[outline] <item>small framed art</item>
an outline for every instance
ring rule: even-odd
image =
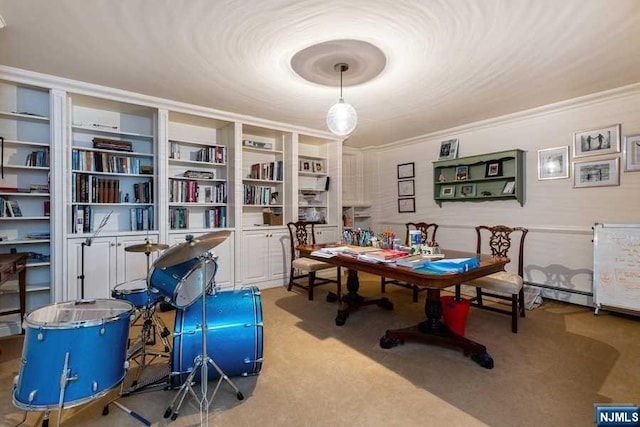
[[[415,183],[413,179],[411,180],[398,181],[398,197],[405,197],[414,196],[415,194]]]
[[[400,213],[404,213],[415,212],[415,198],[404,198],[402,199],[398,199],[398,212]]]
[[[613,186],[619,185],[619,158],[617,158],[590,161],[576,162],[573,163],[573,188],[579,188],[590,187]]]
[[[414,164],[413,162],[409,163],[399,164],[397,166],[397,179],[404,179],[413,178],[415,177]]]
[[[476,185],[474,184],[464,184],[460,186],[459,195],[465,197],[472,197],[476,195]]]
[[[625,136],[624,156],[625,160],[625,171],[640,171],[640,133],[635,135],[629,135]]]
[[[562,147],[558,147],[540,150],[538,152],[538,180],[544,180],[568,178],[569,176],[569,149],[567,145]]]
[[[607,127],[582,131],[573,133],[573,149],[574,157],[597,155],[616,153],[620,152],[620,124],[616,124]]]
[[[468,178],[469,169],[468,166],[458,166],[456,167],[455,176],[455,180],[458,181],[467,180]]]
[[[458,138],[452,139],[441,142],[438,160],[449,160],[457,158],[458,146]]]
[[[454,197],[455,195],[455,186],[451,185],[445,185],[447,186],[442,186],[440,190],[440,197]]]
[[[515,181],[510,181],[506,183],[503,189],[502,194],[513,194],[515,190]]]
[[[486,163],[485,172],[485,177],[499,177],[503,175],[502,166],[502,161],[491,161]]]

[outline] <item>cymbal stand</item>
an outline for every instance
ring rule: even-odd
[[[188,392],[199,402],[200,406],[201,426],[208,426],[208,413],[209,407],[221,385],[222,381],[226,381],[235,392],[238,400],[242,400],[245,398],[238,388],[207,353],[207,324],[206,297],[209,286],[213,286],[215,290],[215,274],[217,270],[216,256],[207,251],[198,257],[201,264],[202,278],[201,302],[202,304],[202,338],[201,336],[202,353],[196,357],[194,366],[181,387],[164,414],[164,418],[176,419],[186,396]],[[208,394],[208,366],[210,365],[217,371],[220,376],[215,387],[210,397]],[[208,260],[213,260],[213,264],[215,269],[211,283],[205,286],[206,271]],[[201,395],[199,399],[193,387],[194,379],[199,370],[200,373]],[[177,400],[178,404],[174,406]]]

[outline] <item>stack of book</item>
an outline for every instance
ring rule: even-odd
[[[112,150],[119,151],[125,151],[132,152],[132,143],[128,141],[108,139],[104,138],[94,137],[92,141],[93,141],[93,148]]]

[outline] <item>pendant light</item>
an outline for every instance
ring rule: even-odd
[[[340,72],[340,100],[328,110],[326,121],[329,130],[333,133],[340,136],[346,136],[352,133],[357,124],[357,114],[354,108],[349,104],[344,102],[342,95],[343,75],[349,68],[348,64],[344,63],[337,63],[334,67],[335,70]]]

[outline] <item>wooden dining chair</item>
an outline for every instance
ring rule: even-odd
[[[296,248],[301,245],[316,244],[314,224],[303,221],[289,222],[287,225],[290,237],[291,255],[291,265],[290,269],[289,282],[287,290],[291,291],[294,286],[307,290],[309,300],[313,300],[315,287],[330,283],[337,283],[337,299],[336,294],[330,293],[327,296],[327,301],[332,302],[341,298],[341,268],[328,263],[300,256]],[[336,274],[336,279],[332,279],[321,277],[317,277],[316,272],[330,269],[337,269]],[[309,279],[306,284],[296,280],[305,278]]]
[[[405,224],[406,230],[405,245],[409,246],[411,245],[410,238],[410,230],[421,230],[421,244],[425,244],[430,241],[435,241],[435,238],[438,227],[438,225],[434,223],[419,222],[417,223],[409,222]],[[388,280],[384,277],[381,277],[381,293],[386,293],[386,284],[391,284],[407,288],[412,289],[413,293],[413,302],[417,302],[420,289],[416,286],[409,283],[395,280]]]
[[[476,288],[476,296],[471,299],[471,305],[483,309],[510,315],[512,320],[512,333],[518,333],[518,316],[525,317],[523,268],[524,262],[524,241],[529,229],[521,227],[511,227],[503,225],[487,226],[482,225],[475,227],[477,239],[476,251],[479,255],[483,249],[483,236],[490,249],[492,257],[509,257],[512,248],[517,251],[517,273],[502,271],[461,284]],[[494,305],[484,305],[483,295],[501,300],[510,301],[511,307],[509,311]],[[461,285],[456,285],[456,298],[460,299]]]

